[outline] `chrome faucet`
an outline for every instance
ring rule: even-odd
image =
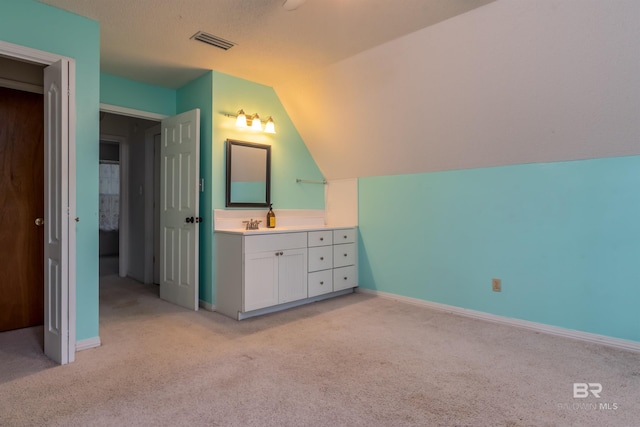
[[[246,224],[246,230],[258,230],[259,228],[259,223],[263,222],[260,220],[253,220],[252,218],[248,221],[241,221]]]

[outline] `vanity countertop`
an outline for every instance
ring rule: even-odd
[[[283,233],[304,232],[313,231],[332,230],[353,228],[356,226],[341,226],[319,225],[312,226],[308,225],[303,226],[285,226],[273,228],[260,228],[256,230],[246,230],[245,228],[225,229],[216,229],[215,233],[237,234],[246,235],[255,235],[264,234]]]

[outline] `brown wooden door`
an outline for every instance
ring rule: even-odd
[[[43,277],[43,227],[36,226],[35,219],[44,217],[44,187],[43,168],[44,164],[43,133],[43,95],[29,93],[0,87],[0,331],[4,331],[42,324],[44,311],[43,300],[44,296]]]

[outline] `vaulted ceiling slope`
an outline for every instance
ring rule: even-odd
[[[299,80],[276,86],[278,94],[326,178],[333,179],[423,172],[640,154],[640,50],[636,47],[640,36],[640,2],[633,0],[606,2],[599,0],[568,1],[556,0],[531,2],[500,0],[340,61]]]
[[[530,1],[504,0],[308,0],[294,12],[286,12],[281,6],[282,0],[40,0],[101,22],[101,68],[105,72],[161,86],[177,88],[209,68],[274,87],[325,177],[335,179],[640,154],[640,56],[636,41],[640,39],[640,2],[633,0]],[[238,43],[226,52],[188,39],[199,29]]]
[[[307,0],[293,12],[282,8],[283,0],[41,0],[39,1],[99,21],[101,28],[101,68],[104,72],[139,81],[171,88],[178,88],[209,70],[215,70],[260,83],[273,86],[321,68],[383,43],[473,9],[495,0]],[[226,51],[189,39],[200,30],[235,43],[234,47]]]

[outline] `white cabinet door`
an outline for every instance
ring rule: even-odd
[[[251,253],[245,254],[244,273],[244,303],[243,311],[246,312],[278,304],[278,261],[279,257],[274,251]]]
[[[278,257],[278,268],[279,294],[278,303],[284,303],[307,298],[307,248],[302,249],[293,249],[281,251]]]

